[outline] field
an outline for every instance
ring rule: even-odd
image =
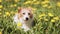
[[[0,0],[0,34],[60,34],[60,0]],[[23,24],[15,24],[13,21],[13,16],[19,11],[17,10],[21,7],[27,7],[32,8],[33,11],[32,11],[34,15],[34,20],[35,26],[31,28],[31,30],[27,32],[24,32],[23,29],[19,28],[16,28],[17,25],[18,27],[22,25]]]

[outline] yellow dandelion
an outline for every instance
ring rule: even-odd
[[[38,0],[34,0],[32,1],[36,1]]]
[[[46,5],[42,5],[42,7],[48,7],[48,4],[44,4]]]
[[[49,1],[42,1],[41,4],[45,4],[51,2]]]
[[[49,20],[45,18],[44,21],[48,21]]]
[[[14,0],[15,2],[19,2],[21,0]]]
[[[1,12],[0,15],[2,14]]]
[[[40,4],[40,2],[38,1],[33,4]]]
[[[27,4],[33,2],[31,1],[27,1],[23,4]]]
[[[2,4],[1,6],[0,4],[0,8],[3,8]]]
[[[45,0],[45,3],[49,3],[50,1],[49,0]]]
[[[22,25],[19,21],[17,24],[18,27],[22,26]]]
[[[59,20],[59,17],[57,17],[59,16],[55,17],[52,19]]]
[[[48,13],[48,16],[53,17],[54,15],[52,13]]]
[[[42,0],[41,4],[45,4],[44,0],[43,2]]]
[[[53,20],[52,18],[51,22],[55,22],[54,18]]]
[[[28,8],[32,8],[30,5]]]
[[[18,4],[14,4],[14,7],[18,6],[16,5]]]
[[[0,0],[1,3],[3,1],[1,0]]]
[[[57,2],[57,6],[60,7],[60,2]]]
[[[39,17],[46,16],[44,12],[43,14],[40,14]]]
[[[6,17],[7,16],[10,16],[10,13],[9,12],[5,12]]]
[[[0,34],[2,34],[2,32],[0,32]]]

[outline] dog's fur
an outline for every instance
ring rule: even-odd
[[[26,31],[30,30],[31,26],[32,28],[33,16],[32,9],[30,8],[21,8],[17,11],[19,12],[14,16],[14,22],[18,23],[20,20],[21,25],[22,24],[21,28],[25,29],[23,30]]]

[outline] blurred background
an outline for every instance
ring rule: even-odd
[[[37,34],[60,34],[60,0],[0,0],[0,34],[34,34],[32,33]],[[29,7],[33,9],[33,11],[32,11],[34,15],[34,20],[35,26],[31,28],[31,30],[27,32],[24,32],[23,29],[19,28],[16,28],[17,25],[18,27],[22,25],[23,24],[14,24],[13,20],[13,16],[19,11],[17,10],[21,7]]]

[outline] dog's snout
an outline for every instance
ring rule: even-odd
[[[27,20],[28,20],[27,16],[26,19]]]

